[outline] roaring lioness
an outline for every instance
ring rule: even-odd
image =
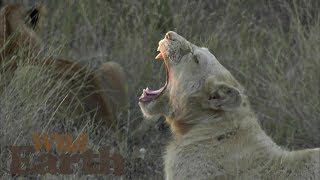
[[[166,121],[170,124],[174,137],[168,146],[165,157],[165,174],[167,180],[206,179],[320,179],[320,148],[289,152],[276,145],[259,126],[255,115],[250,107],[248,99],[244,92],[244,88],[240,84],[225,67],[220,64],[215,57],[208,49],[196,46],[174,32],[169,31],[159,43],[158,51],[160,52],[156,59],[164,59],[167,71],[167,82],[161,89],[157,90],[144,89],[139,104],[143,113],[147,116],[162,115],[166,117]]]
[[[63,81],[67,87],[69,92],[64,101],[69,101],[65,104],[72,104],[77,103],[78,114],[92,114],[91,116],[98,120],[102,120],[109,125],[113,124],[115,118],[114,111],[125,105],[126,101],[126,78],[124,70],[118,63],[112,62],[103,63],[97,69],[92,69],[84,65],[72,60],[53,57],[43,57],[39,55],[43,47],[41,40],[37,34],[41,26],[45,12],[45,7],[40,5],[28,9],[21,5],[17,4],[10,4],[1,8],[0,13],[0,96],[5,89],[11,84],[12,79],[22,79],[18,76],[36,78],[31,72],[39,72],[46,68],[53,74],[40,78],[46,78],[56,82]],[[25,87],[25,84],[20,85]],[[20,71],[18,74],[16,71]]]

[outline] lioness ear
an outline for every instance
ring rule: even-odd
[[[40,12],[37,8],[33,8],[29,10],[28,11],[28,21],[27,19],[29,25],[33,28],[31,29],[35,29],[36,28],[39,21]]]
[[[216,84],[215,86],[209,95],[208,99],[208,103],[209,107],[215,110],[226,110],[238,107],[241,103],[242,99],[239,90],[233,87],[229,86],[225,84]]]
[[[26,22],[33,30],[37,30],[40,25],[40,19],[44,17],[40,17],[44,15],[46,10],[44,6],[40,5],[37,5],[33,7],[27,11],[27,22]]]

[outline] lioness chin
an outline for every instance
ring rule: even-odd
[[[226,68],[222,66],[208,49],[196,46],[171,30],[159,44],[158,50],[160,52],[156,59],[164,59],[167,71],[167,81],[164,87],[158,90],[144,89],[139,104],[145,116],[164,115],[175,136],[167,148],[165,159],[165,174],[167,180],[204,179],[320,179],[320,148],[288,152],[276,145],[264,132],[260,127],[254,114],[250,107],[248,99],[244,92],[244,89]]]

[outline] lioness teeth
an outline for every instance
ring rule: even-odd
[[[158,46],[157,50],[159,53],[160,49],[160,46]]]
[[[160,59],[163,59],[162,53],[160,53],[154,58],[158,60]]]
[[[146,91],[144,88],[143,91],[142,95],[143,97],[147,96]]]

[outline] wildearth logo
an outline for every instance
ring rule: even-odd
[[[54,134],[50,135],[46,134],[33,134],[33,146],[10,146],[11,156],[12,156],[11,167],[11,174],[16,175],[40,175],[48,173],[53,174],[73,174],[73,165],[82,163],[82,169],[83,174],[113,174],[117,176],[123,175],[124,171],[124,159],[119,153],[112,153],[108,147],[99,147],[97,155],[92,150],[87,148],[87,138],[86,134],[82,134],[74,140],[70,134]],[[55,146],[57,151],[58,152],[53,152]]]

